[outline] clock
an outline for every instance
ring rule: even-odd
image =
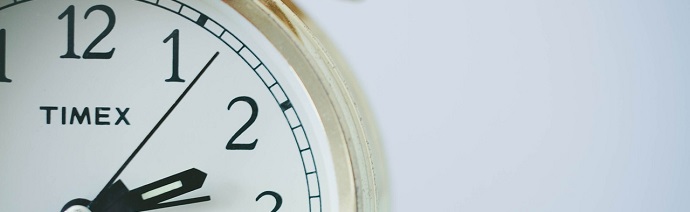
[[[90,1],[0,0],[0,151],[0,200],[0,211],[60,211],[71,212],[140,211],[388,211],[386,177],[378,136],[366,104],[346,67],[312,23],[289,1],[267,0],[188,1],[176,0],[108,0]]]

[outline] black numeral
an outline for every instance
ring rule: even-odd
[[[168,37],[163,40],[164,44],[165,43],[172,39],[173,50],[172,69],[172,76],[168,79],[164,80],[167,82],[185,82],[185,80],[180,78],[179,75],[179,30],[175,29]]]
[[[228,106],[228,111],[236,103],[241,101],[247,103],[251,106],[252,112],[250,119],[231,137],[230,141],[226,144],[226,149],[231,150],[253,150],[258,142],[258,139],[255,139],[252,143],[246,144],[234,144],[235,140],[253,124],[256,119],[258,115],[258,107],[256,101],[251,98],[246,96],[242,96],[234,99],[230,102]]]
[[[108,24],[104,30],[91,42],[85,50],[83,54],[83,59],[110,59],[114,53],[115,49],[116,48],[112,48],[109,52],[92,52],[92,49],[99,43],[111,32],[114,27],[116,18],[113,9],[105,5],[97,5],[88,9],[85,14],[84,19],[87,19],[90,14],[94,11],[98,10],[104,12],[108,17]],[[68,26],[67,45],[67,51],[65,55],[60,56],[60,58],[78,59],[82,58],[75,53],[74,47],[75,33],[75,9],[74,5],[70,5],[58,18],[61,20],[67,17]]]
[[[98,10],[103,11],[108,17],[108,24],[105,30],[88,46],[83,55],[84,59],[111,59],[116,48],[112,48],[109,52],[101,53],[95,53],[91,51],[98,43],[110,33],[114,27],[115,23],[115,16],[114,12],[110,7],[103,5],[97,5],[88,9],[83,19],[87,19],[91,12]]]
[[[257,201],[262,197],[266,195],[270,195],[271,196],[275,199],[276,203],[276,204],[272,210],[270,211],[273,212],[277,212],[281,206],[282,204],[282,198],[278,193],[271,191],[263,191],[258,197],[257,195],[256,201]]]
[[[4,29],[0,29],[0,82],[11,82],[12,80],[7,78],[6,75],[6,30]]]
[[[81,57],[74,53],[74,5],[71,5],[58,17],[60,21],[61,20],[66,16],[67,16],[68,22],[67,49],[67,53],[64,55],[60,56],[60,58],[71,58],[78,59]]]

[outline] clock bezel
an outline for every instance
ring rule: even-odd
[[[243,1],[225,0],[223,1],[237,11],[258,29],[279,51],[292,67],[304,85],[313,102],[326,131],[331,153],[334,160],[340,211],[389,211],[386,173],[383,155],[376,125],[355,79],[344,62],[318,28],[291,1],[269,0],[261,0]]]

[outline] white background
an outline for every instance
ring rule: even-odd
[[[356,2],[333,0],[296,0],[321,25],[348,59],[366,92],[378,119],[388,159],[393,211],[690,211],[690,101],[689,76],[690,1],[638,0],[455,0],[451,1],[371,0]]]

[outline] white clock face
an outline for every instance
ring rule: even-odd
[[[93,211],[141,211],[155,209],[162,211],[325,211],[338,204],[332,175],[333,163],[329,155],[323,129],[313,106],[298,77],[273,46],[247,21],[223,3],[206,1],[137,0],[85,1],[35,1],[0,1],[0,173],[0,211],[48,211],[86,209]]]

